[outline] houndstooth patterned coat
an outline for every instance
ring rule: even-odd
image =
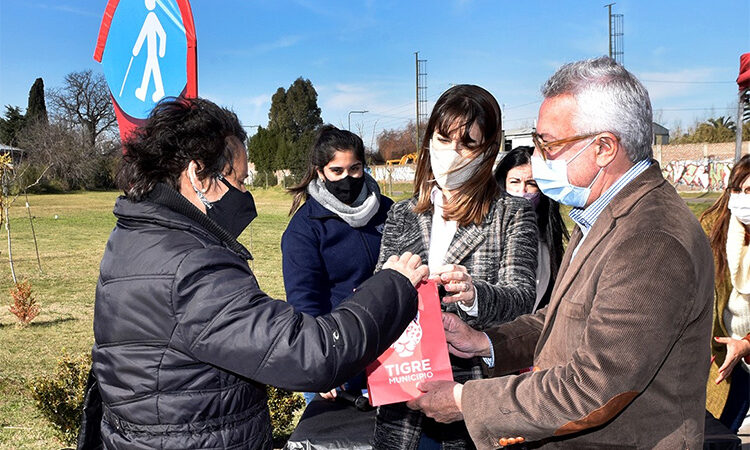
[[[460,264],[467,268],[477,292],[478,317],[469,317],[453,303],[443,305],[446,311],[454,312],[474,328],[481,329],[512,320],[521,315],[531,312],[535,298],[535,284],[537,257],[537,228],[535,215],[528,200],[503,194],[495,202],[482,223],[458,228],[444,259],[444,264]],[[423,429],[432,427],[430,434],[436,434],[445,449],[473,447],[463,422],[448,425],[435,423],[418,412],[410,410],[401,404],[380,407],[373,445],[379,449],[416,449]],[[376,272],[391,255],[399,255],[407,251],[419,255],[425,263],[428,259],[432,221],[432,213],[415,214],[416,197],[393,204],[385,224]],[[454,377],[458,383],[482,377],[479,361],[462,360],[452,357]]]

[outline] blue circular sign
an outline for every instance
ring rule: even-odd
[[[103,70],[113,98],[124,112],[137,119],[145,119],[159,100],[167,96],[180,96],[187,85],[187,41],[179,7],[174,0],[120,0],[111,23],[102,59]]]

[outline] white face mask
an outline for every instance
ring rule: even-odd
[[[475,174],[482,162],[482,156],[480,155],[472,159],[461,156],[455,149],[450,147],[442,148],[437,148],[430,140],[430,162],[435,179],[440,188],[451,190],[459,188]]]
[[[750,225],[750,194],[740,193],[730,194],[730,198],[728,203],[728,207],[732,214],[740,220],[744,225]]]

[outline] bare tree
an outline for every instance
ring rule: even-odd
[[[415,122],[411,121],[405,127],[397,129],[382,130],[376,139],[378,146],[379,152],[383,160],[399,159],[406,154],[414,152],[414,138],[416,131]]]
[[[15,285],[18,283],[16,275],[12,249],[12,244],[10,220],[10,208],[17,199],[19,195],[23,194],[26,200],[25,204],[30,224],[35,247],[39,271],[42,272],[41,263],[34,225],[27,194],[28,189],[39,183],[44,174],[48,168],[44,169],[34,182],[27,185],[23,183],[24,175],[30,166],[26,166],[18,171],[10,153],[4,153],[0,155],[0,225],[4,224],[7,236],[8,256],[12,279]]]
[[[64,85],[60,88],[51,91],[49,97],[52,112],[58,120],[80,126],[84,132],[91,148],[95,148],[97,141],[101,135],[114,130],[116,123],[115,115],[106,81],[103,75],[99,73],[95,73],[89,70],[78,72],[73,72],[66,75]]]
[[[100,154],[91,147],[83,130],[72,127],[63,122],[56,122],[48,125],[40,123],[25,128],[18,142],[28,152],[19,164],[26,168],[24,182],[30,183],[45,171],[49,180],[57,180],[63,190],[86,188],[91,185],[91,181],[94,175],[95,164]]]

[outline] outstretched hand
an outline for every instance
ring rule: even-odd
[[[416,287],[422,280],[427,279],[429,272],[427,265],[422,264],[420,256],[409,252],[405,252],[401,256],[393,255],[383,264],[382,268],[395,270],[405,276],[411,281],[412,285]]]
[[[718,370],[719,374],[715,381],[716,384],[718,384],[728,377],[732,372],[735,366],[739,361],[742,358],[750,355],[750,342],[745,339],[734,339],[730,337],[715,337],[716,342],[727,345],[727,354],[723,364]]]
[[[476,356],[488,357],[491,356],[489,341],[486,335],[482,332],[473,329],[454,314],[445,312],[441,315],[449,351],[450,353],[462,358],[470,358]]]

